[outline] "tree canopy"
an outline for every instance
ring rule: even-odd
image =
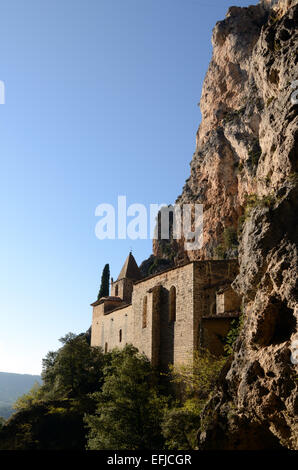
[[[155,449],[162,448],[163,440],[161,429],[161,423],[163,411],[167,403],[167,398],[158,394],[158,389],[156,385],[153,371],[150,363],[146,357],[138,353],[137,349],[132,346],[127,346],[120,352],[115,351],[111,353],[111,361],[104,371],[105,380],[101,392],[95,394],[97,405],[97,415],[89,416],[85,419],[89,428],[88,448],[93,450],[108,449],[127,449],[131,450],[144,449]]]
[[[0,421],[0,448],[4,450],[9,449],[67,449],[114,450],[169,449],[185,450],[197,448],[197,434],[202,425],[200,414],[214,388],[224,362],[225,358],[216,358],[206,351],[201,351],[187,363],[177,367],[172,367],[169,374],[159,374],[151,365],[150,361],[132,345],[127,345],[121,350],[117,348],[104,354],[101,348],[90,347],[88,334],[77,335],[69,333],[60,339],[62,346],[59,350],[49,352],[43,361],[42,385],[35,384],[29,392],[18,399],[14,407],[16,411],[7,422]]]

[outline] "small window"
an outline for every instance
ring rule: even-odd
[[[175,286],[173,286],[170,288],[169,301],[169,322],[175,322],[176,320],[176,290]]]
[[[122,329],[120,329],[119,332],[119,341],[121,344],[122,340]]]
[[[142,324],[142,328],[146,328],[147,326],[147,296],[145,296],[143,300],[143,307]]]
[[[115,288],[115,296],[118,296],[118,285],[116,285]]]
[[[105,346],[105,353],[109,352],[108,351],[108,344],[106,341]]]

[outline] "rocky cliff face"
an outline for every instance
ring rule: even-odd
[[[297,270],[298,156],[298,106],[293,96],[291,85],[298,77],[297,53],[298,37],[298,0],[264,0],[257,5],[246,8],[231,7],[225,19],[217,23],[213,32],[213,56],[204,82],[201,100],[202,122],[197,134],[197,145],[191,164],[191,173],[177,202],[182,203],[196,202],[204,204],[204,243],[202,251],[184,253],[183,241],[174,247],[177,252],[176,260],[227,257],[232,257],[239,252],[240,272],[233,285],[243,298],[243,326],[230,367],[223,376],[221,386],[205,410],[204,417],[213,416],[211,423],[199,437],[201,449],[229,448],[233,449],[277,447],[298,448],[297,412],[298,408],[297,383],[297,366],[290,361],[291,349],[298,338],[297,327],[298,307]],[[154,243],[154,255],[165,256],[163,241]]]

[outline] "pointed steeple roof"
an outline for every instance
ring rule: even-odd
[[[127,278],[133,280],[140,280],[142,277],[141,273],[137,264],[131,252],[130,252],[127,258],[126,259],[124,264],[117,279],[118,280],[119,280],[123,278]]]

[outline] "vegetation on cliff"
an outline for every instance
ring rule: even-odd
[[[197,448],[197,433],[201,426],[200,414],[216,382],[225,359],[220,358],[216,359],[206,352],[199,353],[195,360],[194,367],[189,364],[179,368],[172,369],[168,375],[153,369],[147,358],[138,352],[135,347],[128,345],[122,350],[114,350],[104,354],[100,348],[90,347],[88,335],[82,334],[77,336],[70,333],[61,339],[62,346],[57,352],[49,352],[43,362],[42,386],[35,385],[30,392],[18,399],[15,405],[16,411],[8,421],[0,423],[0,450],[75,449],[91,449],[95,450],[112,449],[173,449],[184,450]]]

